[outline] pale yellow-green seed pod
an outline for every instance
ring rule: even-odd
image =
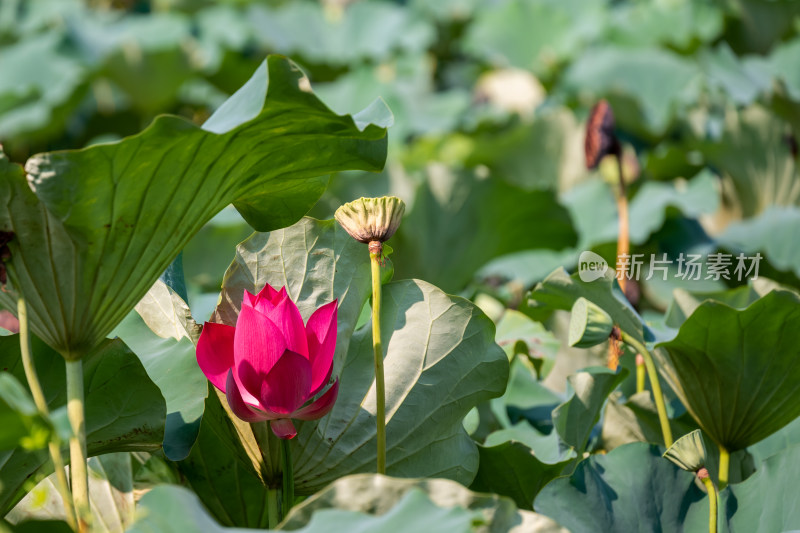
[[[361,198],[343,205],[338,208],[335,213],[335,219],[353,238],[362,243],[371,243],[376,241],[382,243],[391,238],[399,227],[405,208],[404,201],[392,195],[378,198]]]
[[[583,348],[589,348],[605,342],[611,334],[614,324],[612,319],[601,307],[580,296],[572,306],[568,337],[568,345]]]
[[[675,441],[664,454],[663,456],[681,468],[691,472],[697,472],[706,466],[706,452],[702,435],[699,429],[687,434]]]

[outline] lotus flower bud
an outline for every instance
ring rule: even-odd
[[[395,196],[386,196],[379,198],[362,198],[342,205],[335,211],[335,219],[356,241],[370,244],[370,253],[382,253],[382,243],[391,238],[398,228],[402,218],[405,208],[404,202]]]
[[[699,429],[691,432],[675,441],[664,454],[663,456],[681,468],[691,472],[697,472],[705,467],[706,459],[706,452],[701,432]]]
[[[582,348],[588,348],[602,343],[609,339],[614,326],[613,320],[605,311],[595,304],[582,297],[577,299],[572,308],[569,328],[568,341],[569,345]]]

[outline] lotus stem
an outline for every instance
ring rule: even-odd
[[[383,361],[383,352],[381,340],[380,310],[381,306],[381,293],[380,264],[382,252],[382,244],[378,241],[371,241],[370,246],[370,252],[372,283],[372,324],[376,393],[377,452],[377,473],[386,474],[386,444],[385,421],[385,391]]]
[[[617,258],[629,254],[630,249],[629,236],[629,213],[625,181],[623,173],[622,151],[616,154],[616,159],[618,168],[619,188],[617,196],[617,206],[619,221],[617,248]],[[625,273],[617,270],[617,278],[621,289],[625,294],[626,282]]]
[[[636,358],[636,392],[637,394],[644,391],[646,376],[646,369],[644,359],[642,355],[637,353]]]
[[[718,494],[715,486],[708,473],[707,469],[701,468],[697,473],[698,478],[700,478],[704,484],[707,490],[709,499],[709,533],[717,533],[718,499]]]
[[[19,296],[17,304],[19,327],[21,357],[26,378],[38,411],[45,419],[49,419],[49,410],[35,367],[30,342],[30,335],[28,326],[26,302],[23,296]],[[63,502],[66,521],[73,531],[77,531],[77,524],[72,497],[66,475],[64,462],[61,452],[59,436],[54,431],[48,445],[50,456],[53,463],[56,480],[56,486]]]
[[[70,439],[70,468],[73,496],[78,525],[78,531],[82,533],[89,531],[92,521],[89,499],[84,401],[84,391],[82,359],[66,360],[67,397],[68,401],[67,406],[68,416],[73,433]]]
[[[649,378],[663,436],[666,447],[668,448],[673,444],[673,440],[666,409],[664,397],[661,388],[657,371],[651,354],[644,345],[626,333],[622,331],[622,340],[635,349],[638,353],[642,355],[647,374]]]
[[[278,492],[278,488],[267,488],[268,528],[271,530],[276,528],[276,527],[280,521],[279,515]]]
[[[283,481],[282,508],[282,517],[286,517],[293,506],[294,500],[294,481],[292,460],[290,443],[290,439],[281,439],[283,471],[282,477]]]
[[[720,457],[719,462],[718,483],[720,491],[728,485],[730,457],[729,451],[723,446],[719,444],[719,455]]]

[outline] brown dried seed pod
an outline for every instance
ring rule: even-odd
[[[614,115],[609,103],[605,100],[601,100],[591,110],[587,124],[585,143],[585,150],[586,164],[587,168],[592,169],[596,168],[604,156],[610,154],[620,155],[620,145],[614,131],[615,127]]]

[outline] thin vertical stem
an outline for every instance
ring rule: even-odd
[[[82,359],[66,360],[67,402],[68,416],[73,434],[70,440],[70,469],[73,495],[78,524],[78,530],[82,533],[89,530],[92,520],[89,499],[84,402],[84,392]]]
[[[278,488],[267,488],[267,499],[268,521],[268,529],[274,529],[280,521],[278,499]]]
[[[626,186],[623,173],[622,153],[620,149],[620,153],[616,155],[619,179],[619,188],[617,196],[617,206],[619,221],[617,248],[617,259],[625,255],[628,255],[630,250],[629,235],[629,219]],[[617,277],[621,290],[625,293],[627,279],[626,281],[625,273],[618,270]]]
[[[285,519],[292,507],[295,499],[294,492],[294,485],[293,468],[290,443],[290,439],[281,439],[283,470],[282,475],[283,483],[282,506],[282,515]]]
[[[644,391],[646,376],[646,369],[644,359],[642,355],[637,353],[636,358],[636,392],[637,394]]]
[[[19,296],[17,304],[19,327],[21,357],[26,378],[38,411],[44,418],[49,419],[49,411],[43,391],[36,372],[30,344],[30,335],[28,325],[26,302],[23,296]],[[48,445],[50,456],[53,462],[56,479],[56,486],[63,502],[66,520],[69,526],[73,531],[77,531],[77,523],[71,494],[65,471],[65,466],[60,447],[60,439],[54,432]]]
[[[386,474],[386,444],[385,421],[385,391],[383,361],[383,352],[381,340],[380,310],[381,306],[380,252],[376,253],[370,250],[372,282],[372,323],[376,393],[377,452],[377,473]]]
[[[721,445],[718,445],[720,458],[719,462],[718,483],[719,489],[722,490],[727,486],[729,478],[729,471],[730,455],[727,449]]]
[[[666,412],[665,402],[658,375],[652,356],[645,346],[629,335],[622,331],[622,340],[635,349],[643,358],[647,374],[649,378],[663,436],[666,447],[669,448],[673,443],[672,433],[669,423],[669,419]]]
[[[630,248],[629,241],[629,224],[628,205],[625,180],[624,181],[621,146],[615,156],[618,168],[619,187],[616,195],[617,209],[619,221],[618,232],[616,262],[615,267],[616,273],[616,277],[623,294],[626,294],[627,274],[624,269],[627,262],[619,260],[621,257],[629,255]],[[613,344],[609,344],[608,362],[607,365],[611,370],[617,371],[620,352],[616,350]]]
[[[698,475],[707,489],[709,501],[709,533],[717,533],[718,505],[718,494],[713,482],[710,478],[706,469],[701,469]]]

